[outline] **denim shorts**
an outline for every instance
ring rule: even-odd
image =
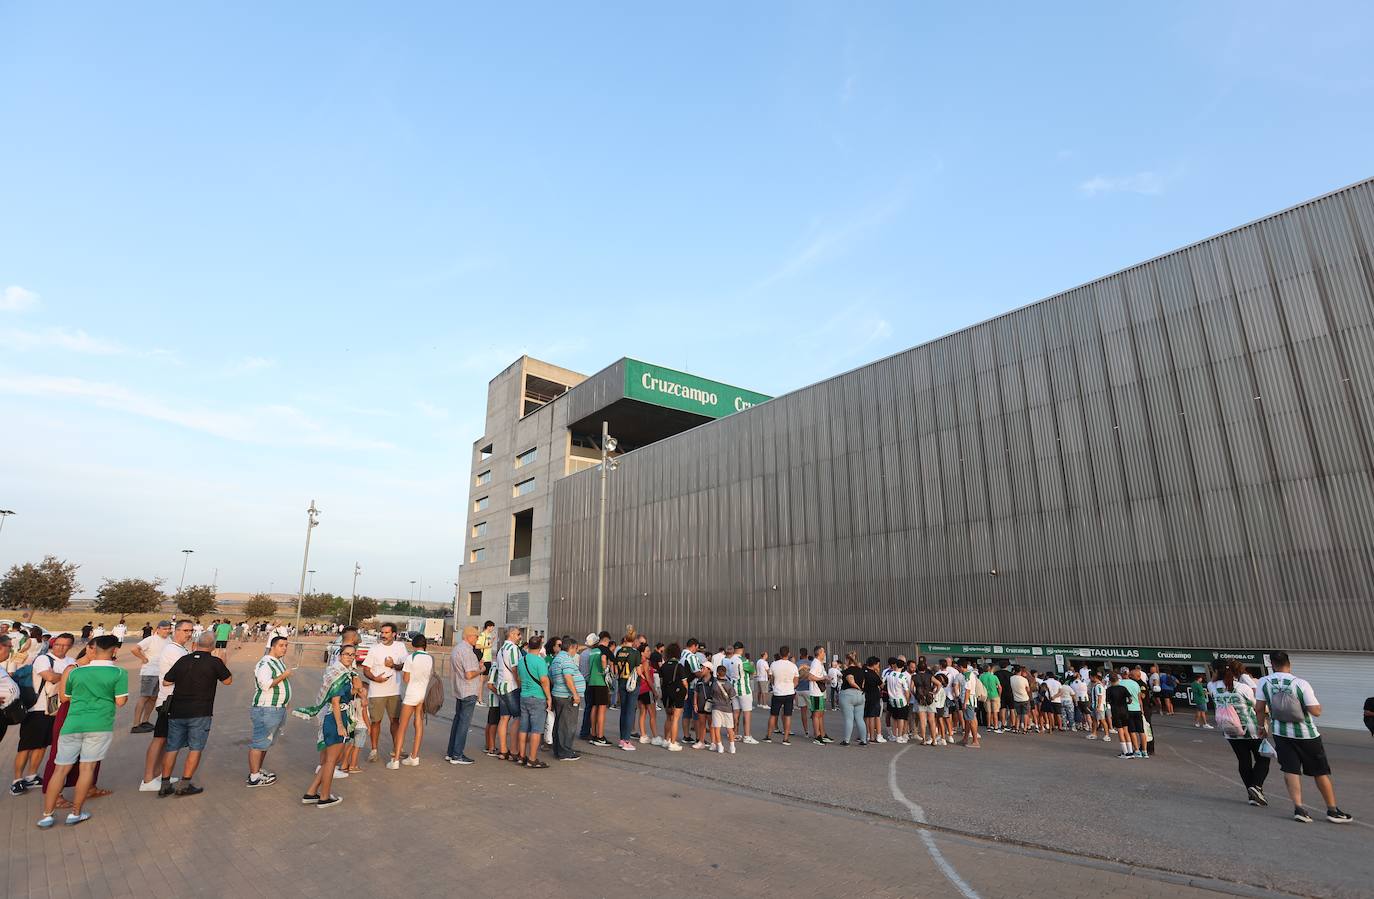
[[[521,696],[519,703],[519,730],[520,734],[535,733],[542,733],[546,724],[547,710],[546,700],[541,696]]]
[[[185,748],[194,751],[203,751],[207,743],[212,721],[210,716],[203,717],[168,719],[168,734],[164,752],[175,752]]]
[[[85,763],[95,763],[104,759],[112,743],[113,731],[101,731],[99,732],[61,734],[58,738],[57,750],[54,760],[55,765],[72,765],[79,761]]]
[[[499,701],[500,717],[520,717],[521,713],[521,696],[517,688],[513,688],[510,692],[503,694],[498,694]]]
[[[966,722],[976,722],[977,718],[977,711],[975,703],[966,704],[963,710],[963,717]]]
[[[269,749],[283,726],[286,716],[286,708],[258,707],[250,707],[250,718],[252,726],[252,734],[250,744],[251,750],[264,751]]]

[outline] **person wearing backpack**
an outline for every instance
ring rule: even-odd
[[[1262,788],[1271,763],[1269,757],[1261,753],[1261,745],[1266,732],[1258,722],[1254,689],[1238,680],[1234,665],[1227,664],[1222,670],[1214,691],[1217,724],[1237,758],[1240,777],[1247,793],[1249,805],[1264,806],[1268,804]]]
[[[1302,775],[1313,777],[1327,807],[1327,821],[1342,824],[1353,822],[1353,817],[1337,806],[1329,765],[1320,735],[1312,719],[1321,715],[1321,706],[1310,683],[1291,674],[1289,655],[1277,650],[1271,656],[1272,673],[1261,678],[1256,694],[1257,719],[1260,729],[1271,721],[1276,753],[1290,797],[1294,803],[1293,819],[1303,823],[1311,823],[1313,819],[1302,804]]]
[[[393,747],[393,756],[386,766],[387,770],[396,770],[402,765],[412,767],[420,765],[420,754],[424,732],[425,715],[422,706],[425,701],[432,678],[434,666],[433,658],[427,651],[427,639],[421,634],[416,634],[412,639],[411,644],[414,651],[405,660],[401,667],[401,678],[404,684],[399,723]],[[409,756],[403,759],[403,747],[407,731],[413,719],[415,732],[413,749]]]
[[[5,668],[5,664],[11,656],[12,641],[8,634],[0,634],[0,740],[2,742],[10,724],[20,724],[27,712],[21,701],[21,690]]]

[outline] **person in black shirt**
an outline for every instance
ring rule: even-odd
[[[1363,712],[1363,719],[1372,736],[1374,736],[1374,697],[1369,697],[1364,701]]]
[[[195,795],[204,791],[192,782],[206,744],[210,730],[217,684],[232,684],[232,675],[222,660],[214,655],[215,635],[213,630],[206,630],[197,642],[196,650],[179,658],[164,676],[164,682],[177,688],[168,701],[168,733],[163,760],[163,778],[158,794],[162,798],[175,792],[178,796]],[[180,783],[173,786],[171,779],[178,753],[183,747],[188,751]]]
[[[1121,683],[1121,676],[1114,671],[1110,676],[1110,685],[1107,689],[1105,697],[1108,706],[1112,728],[1116,730],[1122,747],[1119,758],[1133,758],[1134,754],[1131,736],[1128,730],[1130,723],[1128,708],[1132,695]]]
[[[678,740],[678,730],[692,675],[689,669],[680,662],[681,650],[678,644],[674,643],[666,648],[665,657],[658,669],[664,707],[667,713],[664,732],[666,748],[671,751],[680,751],[682,747]]]
[[[877,656],[869,656],[866,661],[863,676],[863,688],[865,701],[864,714],[868,741],[877,742],[883,703],[881,698],[882,680],[879,670],[881,662]]]
[[[846,667],[842,670],[839,700],[843,721],[843,735],[842,746],[850,745],[851,736],[856,738],[852,745],[868,746],[867,727],[863,719],[863,713],[866,703],[866,698],[864,693],[865,671],[858,663],[856,654],[850,652],[846,658]]]

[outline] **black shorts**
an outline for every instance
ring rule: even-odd
[[[40,710],[30,710],[20,725],[20,733],[17,750],[22,751],[44,749],[50,746],[53,726],[53,717],[46,714]]]
[[[487,718],[487,724],[490,726],[495,726],[500,724],[500,708],[498,704],[490,706]]]
[[[790,717],[793,713],[795,695],[791,694],[783,696],[779,696],[775,694],[771,697],[770,704],[770,715],[775,716]]]
[[[903,706],[899,707],[889,707],[889,712],[893,720],[904,721],[909,720],[910,710],[910,706]]]
[[[1290,738],[1274,735],[1273,740],[1280,768],[1283,773],[1316,777],[1330,774],[1330,768],[1321,738],[1301,739]]]
[[[683,709],[686,696],[686,691],[679,689],[673,690],[665,690],[663,697],[663,703],[666,709]]]
[[[594,685],[589,685],[586,689],[586,694],[588,707],[609,706],[609,690],[607,686],[603,685],[598,686]]]
[[[227,640],[215,640],[215,648],[221,649],[223,648],[227,648]]]
[[[638,693],[638,703],[642,706],[652,706],[654,701],[652,693]]]
[[[881,698],[876,698],[872,699],[866,698],[863,716],[865,718],[878,718],[881,714],[883,704]]]
[[[1127,712],[1113,707],[1110,711],[1111,728],[1116,729],[1121,729],[1128,728],[1130,724],[1130,720]]]
[[[1135,734],[1145,734],[1145,719],[1142,711],[1130,711],[1127,713],[1128,719],[1128,732]]]
[[[154,739],[167,739],[168,733],[168,718],[167,709],[168,701],[164,701],[163,705],[158,707],[154,726],[154,730],[152,735]]]

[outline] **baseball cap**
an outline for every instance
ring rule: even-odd
[[[594,632],[588,634],[585,640],[585,645],[590,646],[594,646],[598,641],[598,635]]]
[[[173,622],[166,619],[158,621],[157,626],[158,628],[165,627],[173,627]]]

